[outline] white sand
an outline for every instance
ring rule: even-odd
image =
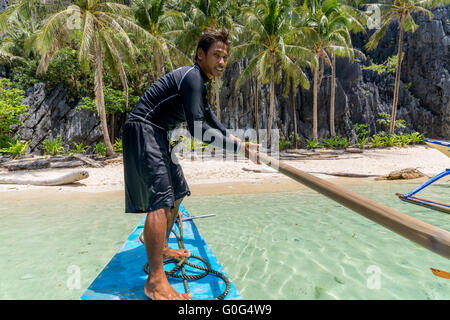
[[[383,175],[396,170],[407,168],[415,168],[430,177],[450,167],[450,159],[437,150],[423,146],[417,146],[408,148],[368,149],[361,153],[344,153],[335,158],[315,160],[311,159],[301,160],[285,160],[284,162],[296,168],[324,179],[338,181],[342,183],[376,182],[373,177],[365,178],[344,178],[327,175],[321,173],[348,173],[374,175]],[[270,168],[265,165],[258,165],[248,160],[199,160],[181,159],[180,163],[182,167],[187,181],[193,194],[214,193],[237,193],[291,190],[304,187],[299,184]],[[103,168],[81,168],[88,171],[90,177],[74,184],[58,186],[42,186],[7,184],[0,184],[0,192],[17,191],[29,191],[44,190],[62,192],[99,192],[116,191],[123,192],[123,166],[120,158],[116,163],[112,163]],[[80,170],[79,169],[47,169],[13,172],[9,172],[4,169],[0,172],[0,177],[4,175],[25,178],[55,177],[74,170]],[[256,172],[250,170],[261,171]]]

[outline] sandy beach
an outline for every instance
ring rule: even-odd
[[[408,168],[414,168],[429,177],[433,176],[450,167],[450,159],[437,150],[424,146],[415,146],[406,148],[367,149],[360,153],[334,153],[322,150],[315,155],[308,151],[310,156],[300,160],[288,158],[284,162],[298,169],[324,179],[340,184],[367,183],[384,183],[380,181],[375,181],[375,177],[387,174],[393,171]],[[242,159],[200,159],[180,158],[180,163],[193,195],[210,194],[229,194],[271,192],[297,190],[305,187],[264,164],[258,165],[248,160]],[[89,172],[89,177],[72,184],[57,186],[42,186],[11,184],[0,184],[0,192],[2,196],[11,195],[15,191],[27,191],[31,193],[48,191],[65,193],[80,192],[96,193],[101,192],[123,192],[124,185],[123,178],[123,164],[120,157],[101,168],[53,169],[45,169],[9,172],[5,169],[0,169],[0,176],[16,177],[32,179],[55,177],[76,170],[85,170]],[[366,175],[368,177],[340,177],[332,175],[334,173]],[[413,180],[418,183],[428,178],[424,177]]]

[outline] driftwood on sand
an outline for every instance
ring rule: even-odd
[[[46,168],[50,168],[50,162],[47,160],[43,160],[39,159],[39,160],[23,162],[23,161],[14,162],[12,161],[7,163],[2,166],[6,168],[10,171],[27,170],[43,169]]]
[[[90,167],[99,168],[104,166],[104,160],[94,160],[82,155],[75,154],[70,156],[56,156],[48,158],[40,157],[36,157],[17,160],[13,160],[0,163],[0,167],[6,168],[9,171],[28,170],[32,170],[50,168],[73,168],[85,166]]]
[[[33,178],[28,177],[22,178],[24,177],[15,177],[4,175],[0,175],[0,184],[15,184],[30,185],[53,186],[73,183],[80,180],[85,179],[89,177],[89,173],[85,170],[78,170],[72,172],[63,174],[59,176],[50,178],[40,177],[31,177]]]
[[[89,177],[88,171],[84,170],[77,170],[72,172],[63,174],[62,175],[50,178],[40,177],[14,177],[0,174],[0,184],[14,184],[29,185],[50,186],[54,186],[68,184],[76,182],[80,180],[85,179]]]

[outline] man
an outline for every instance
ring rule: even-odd
[[[187,257],[191,254],[186,249],[173,249],[168,247],[168,238],[183,198],[190,193],[181,168],[171,151],[168,131],[174,129],[179,123],[186,122],[190,133],[194,138],[200,131],[202,141],[219,147],[231,149],[234,153],[241,152],[248,155],[250,147],[256,147],[253,143],[243,142],[231,134],[227,136],[226,129],[218,120],[210,108],[205,83],[214,77],[221,76],[226,67],[230,44],[227,31],[204,33],[198,43],[196,54],[196,63],[192,66],[181,67],[163,76],[147,89],[134,108],[124,126],[123,141],[124,172],[125,176],[126,212],[135,213],[147,213],[144,229],[144,241],[149,264],[150,273],[144,288],[145,294],[152,299],[192,299],[192,294],[180,294],[171,287],[164,272],[163,263],[164,258],[176,258]]]

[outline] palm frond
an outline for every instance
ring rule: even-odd
[[[380,28],[381,29],[376,30],[369,39],[369,40],[364,47],[370,51],[374,50],[377,46],[379,42],[384,36],[385,35],[388,28],[392,22],[396,20],[397,17],[395,13],[391,13],[387,19],[383,22]]]
[[[78,55],[78,59],[80,63],[81,69],[86,73],[89,69],[90,54],[91,54],[93,48],[92,47],[95,35],[94,16],[88,10],[84,14],[82,26],[84,27],[81,33],[81,40]]]
[[[102,32],[101,34],[104,41],[105,46],[105,50],[113,59],[111,62],[111,66],[118,72],[124,91],[126,102],[126,107],[128,107],[128,85],[126,73],[124,69],[124,65],[122,61],[121,56],[114,44],[113,38],[110,36],[109,32]]]
[[[73,6],[69,6],[69,7],[50,16],[45,20],[43,26],[39,30],[34,40],[34,47],[42,54],[51,49],[53,42],[55,36],[60,33],[60,28],[66,28],[68,21],[71,21],[72,15],[76,15],[79,14],[79,7]]]
[[[262,57],[264,53],[265,52],[262,52],[254,57],[250,60],[247,66],[240,74],[235,83],[234,89],[236,93],[240,87],[247,81],[253,77],[258,73],[258,67],[261,62]]]

